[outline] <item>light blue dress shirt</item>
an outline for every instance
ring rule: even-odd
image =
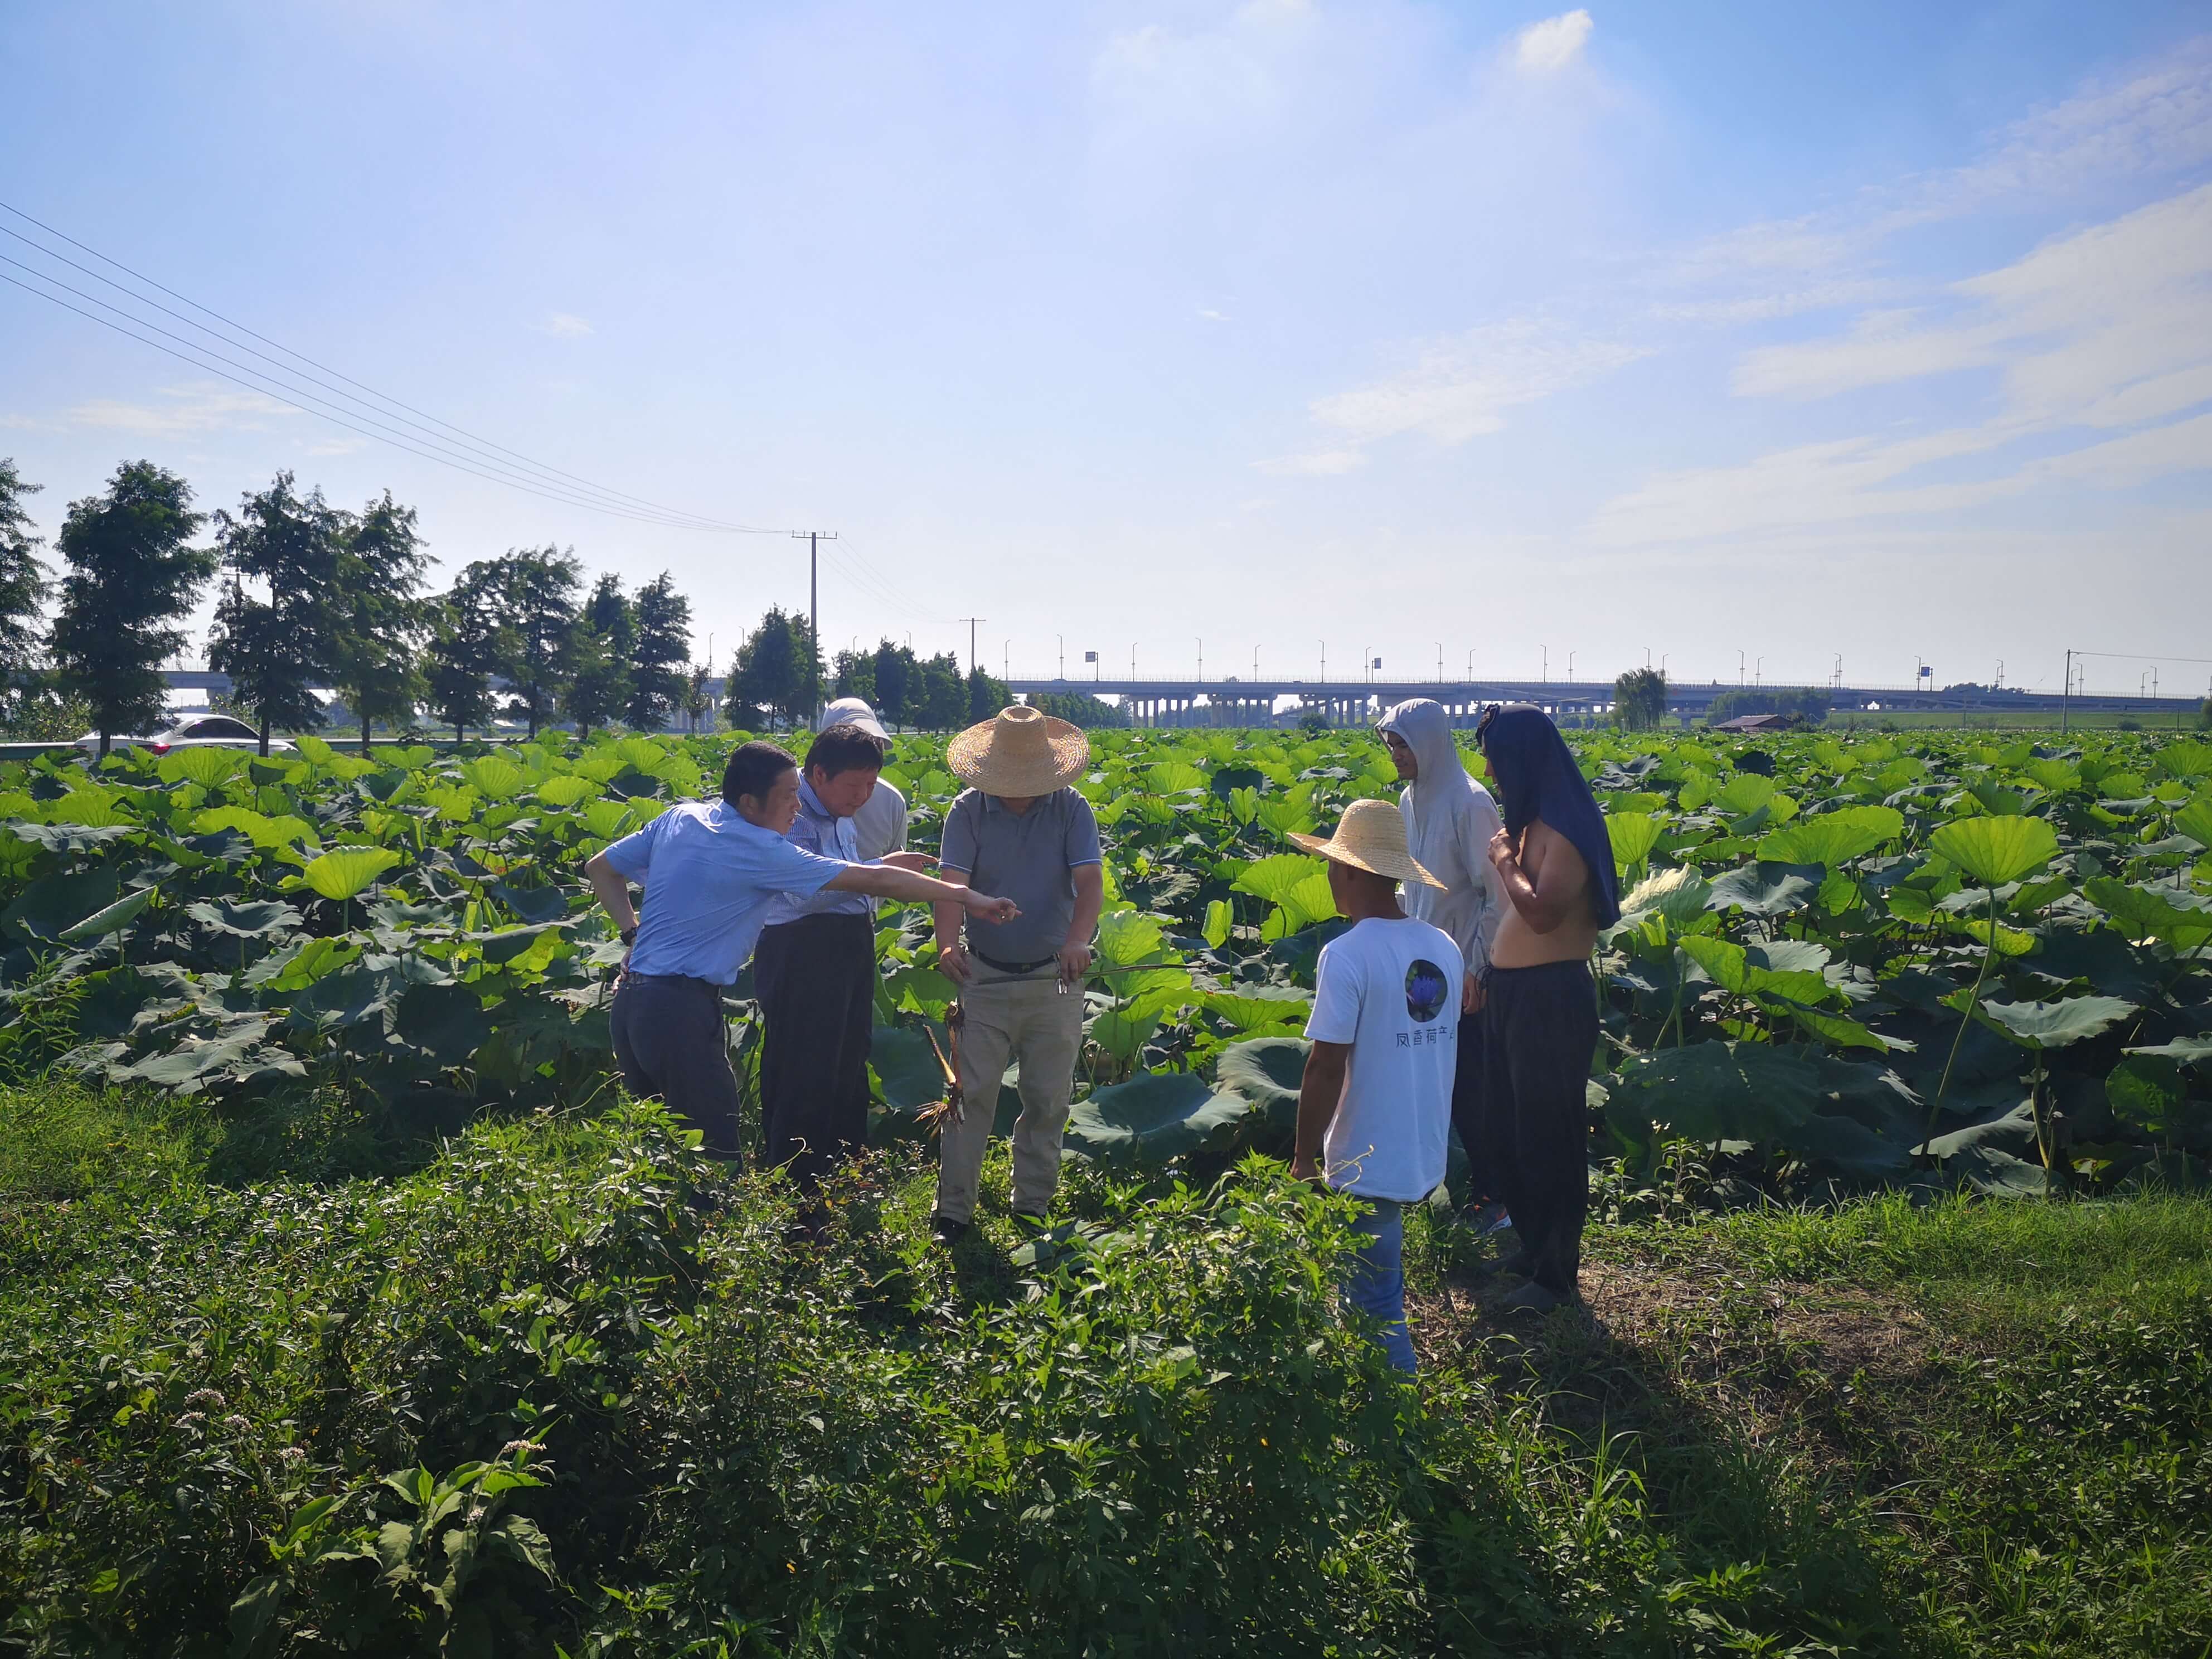
[[[607,860],[618,872],[646,888],[644,908],[629,966],[635,974],[684,975],[731,985],[752,955],[772,902],[781,894],[812,896],[850,864],[817,854],[745,819],[732,805],[716,801],[681,803],[605,849]]]
[[[857,819],[832,815],[802,775],[799,788],[799,810],[786,837],[793,845],[820,856],[851,863],[865,862],[859,851]],[[873,901],[866,894],[822,891],[807,897],[788,892],[778,895],[770,903],[765,926],[777,926],[809,915],[872,915]]]

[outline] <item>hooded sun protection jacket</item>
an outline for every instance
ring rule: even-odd
[[[1492,943],[1504,914],[1505,898],[1488,856],[1489,843],[1502,824],[1494,799],[1465,771],[1443,708],[1431,699],[1413,699],[1395,706],[1378,724],[1377,731],[1396,734],[1413,750],[1418,775],[1401,793],[1401,804],[1412,856],[1445,885],[1441,890],[1408,881],[1401,900],[1407,914],[1437,927],[1454,939],[1469,974],[1480,974],[1489,966]]]

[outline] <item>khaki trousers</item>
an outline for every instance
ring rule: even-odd
[[[994,1123],[1002,1075],[1010,1061],[1018,1063],[1021,1111],[1013,1129],[1013,1208],[1040,1215],[1047,1210],[1058,1185],[1062,1139],[1082,1037],[1085,1000],[1079,988],[1060,994],[1055,968],[1019,976],[1005,975],[978,963],[975,975],[959,997],[966,1021],[960,1035],[960,1079],[966,1109],[962,1122],[946,1126],[941,1135],[936,1213],[953,1221],[969,1221],[977,1203],[981,1170]]]

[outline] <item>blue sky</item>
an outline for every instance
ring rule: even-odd
[[[1940,678],[2057,684],[2063,647],[2212,658],[2212,28],[2198,5],[1350,4],[1305,0],[1073,6],[256,4],[113,5],[17,8],[0,40],[0,200],[377,389],[552,466],[718,520],[842,532],[824,562],[823,638],[964,647],[972,613],[988,662],[1042,674],[1093,647],[1115,668],[1241,673],[1351,675],[1364,647],[1409,672],[1601,673],[1664,657],[1676,678],[1733,679],[1741,652],[1775,678],[1905,683],[1924,658]],[[609,517],[512,491],[326,425],[0,285],[0,449],[48,489],[33,504],[47,527],[128,455],[183,471],[212,508],[289,466],[343,504],[394,489],[447,565],[549,539],[635,580],[672,568],[721,657],[767,604],[805,602],[804,550],[784,537],[708,535]],[[2162,687],[2202,690],[2211,670],[2166,661]],[[2132,690],[2147,664],[2106,663],[2092,684]],[[91,287],[3,236],[0,252]]]

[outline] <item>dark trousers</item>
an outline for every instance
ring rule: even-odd
[[[738,1158],[738,1092],[730,1063],[720,986],[687,976],[626,975],[616,994],[610,1014],[611,1032],[620,1075],[630,1093],[638,1098],[659,1097],[689,1127],[701,1132],[708,1153],[729,1161]]]
[[[858,915],[812,915],[763,930],[754,960],[755,982],[766,1026],[761,1072],[764,1132],[770,1165],[787,1166],[797,1182],[811,1195],[822,1177],[865,1143],[869,1094],[866,1077],[877,977],[872,918]]]
[[[1467,1195],[1473,1203],[1497,1200],[1499,1191],[1496,1166],[1498,1160],[1480,1107],[1485,1082],[1486,1048],[1483,1039],[1484,1015],[1480,1012],[1462,1018],[1457,1029],[1455,1073],[1450,1103],[1451,1122],[1468,1160]]]
[[[1486,1060],[1480,1133],[1494,1154],[1493,1178],[1529,1260],[1529,1277],[1546,1288],[1565,1295],[1577,1290],[1581,1235],[1588,1207],[1588,1077],[1599,1029],[1593,981],[1585,961],[1573,961],[1518,969],[1491,968],[1485,981],[1484,1037]]]

